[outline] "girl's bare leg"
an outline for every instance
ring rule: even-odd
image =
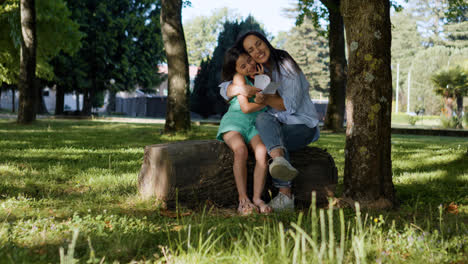
[[[249,214],[254,210],[255,210],[255,206],[252,204],[247,195],[247,166],[248,150],[246,145],[242,136],[239,132],[233,131],[229,131],[224,134],[223,138],[226,143],[234,153],[234,158],[233,171],[238,192],[239,198],[239,212],[244,215]]]
[[[265,146],[261,140],[258,134],[251,139],[250,144],[254,152],[256,161],[254,172],[254,181],[253,200],[254,204],[258,206],[261,213],[270,213],[273,209],[267,205],[261,198],[262,193],[264,188],[268,166],[267,165],[267,150]]]

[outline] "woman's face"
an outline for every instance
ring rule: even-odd
[[[264,41],[254,35],[249,35],[244,39],[243,44],[244,49],[248,52],[248,53],[257,63],[264,64],[268,62],[270,55],[270,50]]]
[[[237,60],[236,63],[236,71],[241,74],[245,76],[249,76],[253,75],[256,71],[256,64],[252,57],[246,54],[241,54]]]

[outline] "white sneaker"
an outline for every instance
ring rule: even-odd
[[[272,163],[269,166],[269,171],[272,177],[276,179],[279,179],[285,181],[290,181],[294,179],[297,176],[298,172],[284,157],[280,156],[273,159]]]
[[[277,196],[272,199],[268,204],[273,209],[274,213],[276,211],[281,211],[294,210],[294,195],[290,196],[292,197],[290,198],[286,195],[280,192],[279,192]]]

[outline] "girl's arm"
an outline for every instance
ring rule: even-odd
[[[267,105],[263,104],[253,103],[248,101],[248,97],[242,95],[238,95],[237,97],[242,111],[244,113],[250,113],[258,111],[265,107]]]
[[[228,86],[227,89],[226,93],[227,97],[233,97],[239,95],[243,95],[247,97],[251,97],[255,95],[258,91],[261,91],[261,89],[245,84],[245,81],[243,85],[237,85],[233,83]]]
[[[264,104],[260,104],[249,102],[247,96],[241,94],[237,95],[237,96],[241,109],[243,113],[250,113],[258,111],[263,108],[266,106]],[[233,85],[240,86],[246,85],[245,79],[244,76],[240,75],[241,74],[236,74],[233,79]]]

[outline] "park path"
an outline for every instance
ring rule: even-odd
[[[416,126],[397,124],[392,124],[392,134],[410,134],[421,135],[444,136],[464,137],[468,138],[468,128],[460,129],[444,129],[439,127],[429,126]],[[63,116],[58,117],[49,115],[38,115],[37,119],[66,120],[87,120],[101,122],[133,123],[150,124],[165,124],[165,118],[129,117],[108,117],[104,116],[98,117],[93,116],[89,117]],[[204,124],[209,124],[218,125],[221,120],[211,119],[196,119],[192,118],[191,121],[197,125]],[[0,119],[9,119],[13,120],[17,118],[17,114],[0,113]],[[318,126],[322,127],[324,123],[320,122]]]

